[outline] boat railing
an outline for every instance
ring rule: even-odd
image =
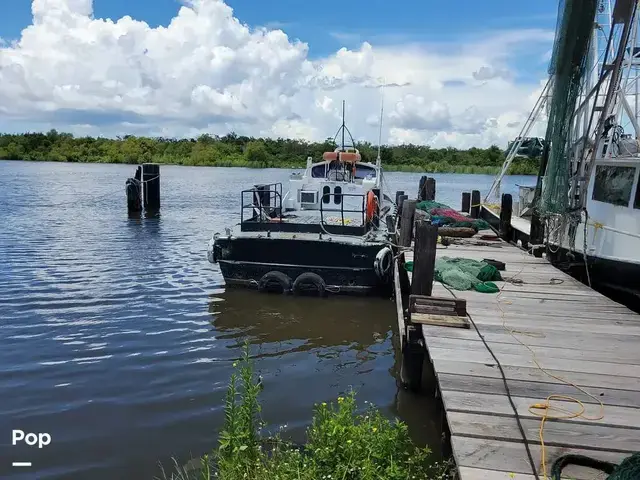
[[[325,231],[331,233],[327,228],[335,227],[336,225],[325,222],[325,213],[340,213],[341,221],[340,227],[344,227],[348,225],[345,221],[344,213],[361,213],[361,218],[362,234],[364,235],[369,227],[368,222],[365,222],[365,207],[366,195],[362,194],[340,193],[331,193],[329,192],[322,195],[320,203],[320,221]],[[357,209],[352,208],[348,209],[344,208],[344,197],[359,197],[362,199],[361,208]],[[328,203],[332,197],[334,197],[334,205],[339,203],[340,207],[339,209],[335,208],[328,209],[324,207],[326,197]],[[339,202],[335,200],[339,198]]]
[[[282,183],[266,184],[256,185],[252,188],[241,191],[241,223],[245,223],[245,210],[251,210],[251,215],[247,220],[258,223],[268,223],[281,222],[282,208]]]

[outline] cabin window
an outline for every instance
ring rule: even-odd
[[[355,177],[357,179],[363,179],[370,175],[374,178],[376,177],[376,171],[374,168],[367,166],[356,164],[356,168]]]
[[[326,164],[321,164],[315,166],[311,168],[311,174],[312,178],[325,178],[326,172]]]
[[[307,204],[315,204],[316,202],[316,198],[317,192],[313,191],[301,191],[300,194],[300,203]]]
[[[592,199],[598,201],[620,206],[628,206],[630,200],[635,174],[635,167],[630,167],[607,165],[596,165],[595,179]]]
[[[330,194],[331,190],[329,186],[324,186],[323,189],[323,195],[322,202],[326,204],[330,202]]]
[[[341,193],[342,195],[342,190],[340,186],[336,186],[334,190],[334,203],[337,205],[341,203],[342,198]]]

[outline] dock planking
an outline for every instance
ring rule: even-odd
[[[421,325],[426,354],[431,363],[446,416],[452,450],[461,480],[508,479],[534,480],[533,469],[543,478],[539,432],[540,418],[529,411],[530,405],[543,403],[549,395],[566,395],[584,403],[585,415],[569,419],[547,418],[544,429],[547,475],[554,460],[560,455],[574,453],[617,463],[640,448],[640,316],[555,268],[543,258],[537,258],[504,241],[487,241],[479,237],[492,232],[484,231],[472,238],[443,247],[438,245],[436,256],[460,257],[479,260],[494,259],[505,263],[507,268],[501,274],[506,281],[495,282],[502,291],[496,294],[451,290],[434,281],[432,296],[466,299],[468,316],[475,325],[468,329],[429,325]],[[606,478],[595,470],[572,466],[563,471],[566,478],[585,479]],[[525,434],[521,433],[498,366],[479,335],[482,335],[503,369],[510,394]],[[578,403],[553,401],[553,405],[573,411],[579,408]],[[396,264],[413,260],[413,252],[405,252]],[[536,465],[531,467],[525,449],[525,442],[529,446]],[[398,308],[399,324],[404,325],[403,310]],[[600,402],[604,403],[604,416],[600,419],[601,407]],[[575,385],[588,392],[592,397],[577,389]]]

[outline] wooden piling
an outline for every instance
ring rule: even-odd
[[[399,191],[401,190],[397,191],[396,190],[395,201],[397,207],[399,205],[400,197],[404,195],[406,193],[403,191]]]
[[[405,200],[402,205],[402,214],[400,224],[400,232],[399,245],[407,247],[411,245],[414,218],[416,206],[416,200]]]
[[[511,232],[512,206],[513,203],[511,194],[502,194],[501,205],[499,225],[499,234],[502,239],[508,240]]]
[[[416,234],[414,250],[413,278],[411,292],[415,295],[422,295],[431,296],[432,291],[435,266],[436,251],[438,232],[438,227],[424,220],[421,220],[416,223]]]
[[[428,177],[425,184],[425,200],[432,201],[434,201],[436,196],[436,181],[433,177]]]
[[[472,190],[471,195],[470,216],[473,218],[479,218],[480,210],[481,198],[480,191],[476,190]]]
[[[420,179],[417,197],[417,202],[426,200],[426,185],[428,177],[423,175]]]
[[[469,213],[470,212],[471,200],[471,193],[469,192],[463,192],[462,195],[462,199],[461,212],[465,213]]]
[[[142,164],[142,178],[143,182],[144,204],[145,210],[149,210],[151,211],[160,209],[160,167],[158,164],[148,163]]]

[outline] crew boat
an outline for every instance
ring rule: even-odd
[[[219,265],[227,285],[257,288],[261,291],[321,295],[329,293],[342,294],[382,294],[389,291],[391,283],[392,250],[389,246],[389,228],[393,229],[395,205],[383,191],[383,174],[379,150],[375,164],[363,160],[344,121],[344,108],[343,104],[343,121],[334,139],[341,133],[341,145],[333,151],[325,152],[321,160],[314,163],[312,158],[308,157],[304,173],[291,173],[288,190],[283,196],[282,183],[256,185],[241,192],[240,222],[231,228],[226,228],[224,234],[215,233],[208,245],[208,260]],[[345,144],[346,133],[352,144]]]

